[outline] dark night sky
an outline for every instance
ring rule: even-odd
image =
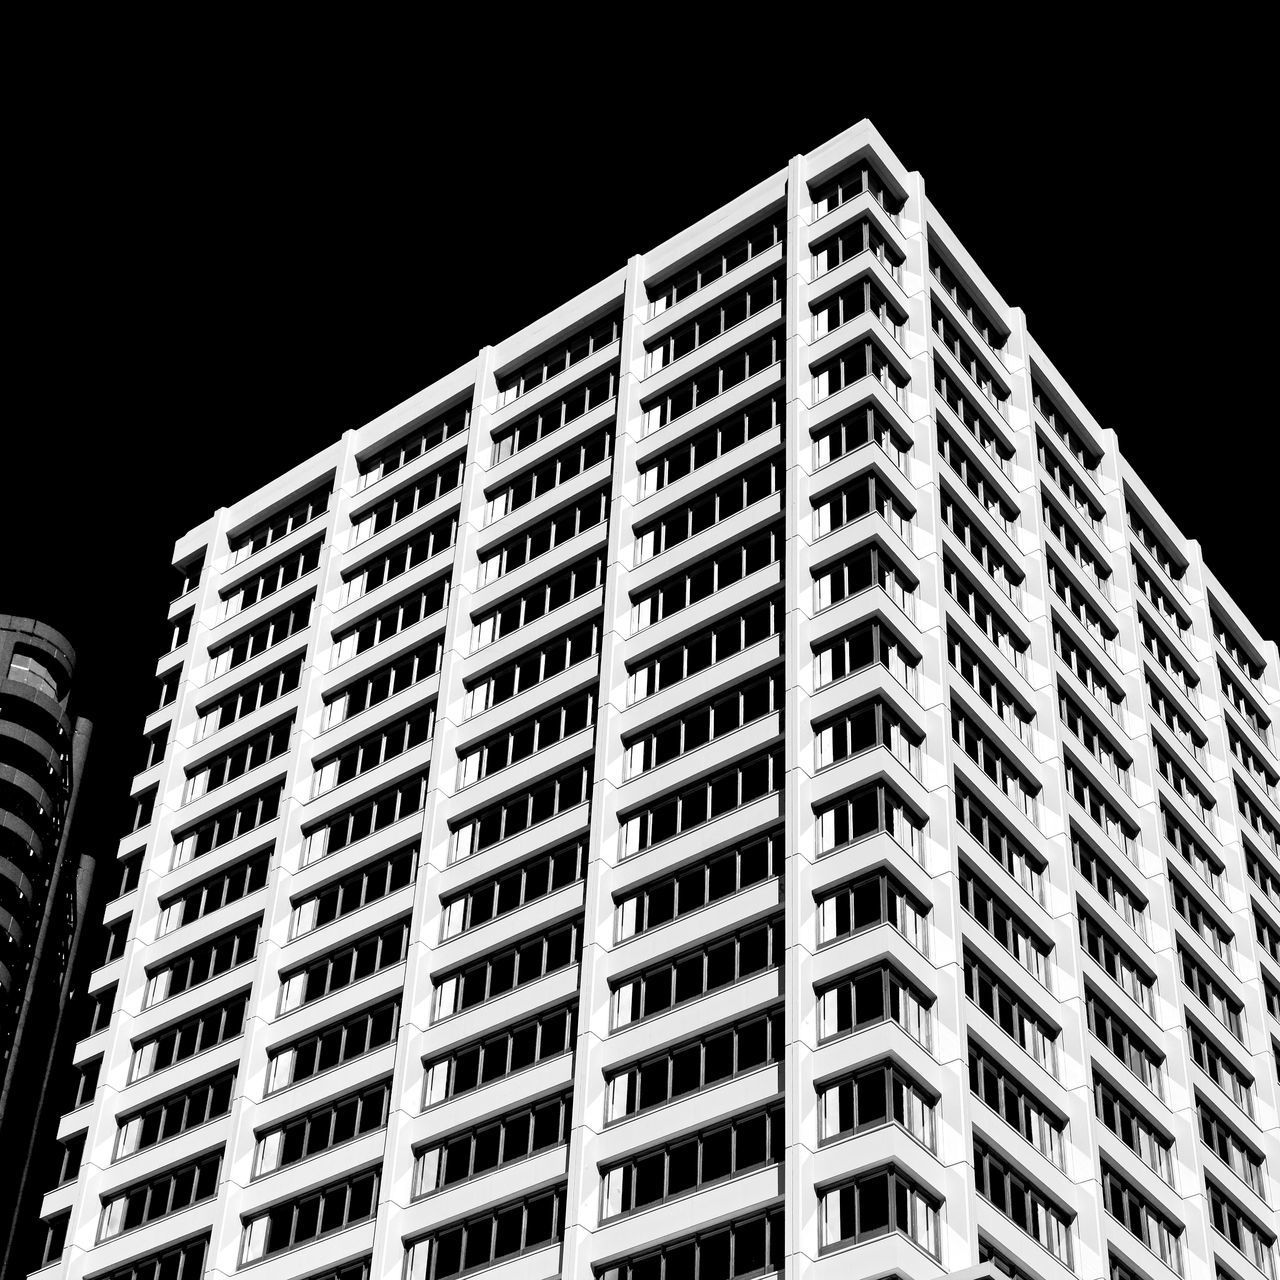
[[[20,324],[9,348],[10,409],[2,456],[7,537],[0,563],[0,611],[35,615],[63,629],[80,652],[79,709],[97,723],[79,839],[109,859],[119,837],[172,581],[171,544],[184,531],[594,282],[867,114],[910,168],[921,170],[934,202],[1103,425],[1113,427],[1151,487],[1265,634],[1280,637],[1272,557],[1276,470],[1258,465],[1274,430],[1264,379],[1274,255],[1258,232],[1257,161],[1274,150],[1257,115],[1242,105],[1243,66],[1229,92],[1212,97],[1173,65],[1165,79],[1134,84],[1131,65],[1054,73],[1024,48],[927,74],[889,58],[894,79],[867,78],[874,41],[822,88],[811,51],[771,78],[767,35],[749,59],[725,57],[709,75],[678,60],[637,70],[610,63],[516,77],[467,46],[462,76],[443,79],[438,65],[386,69],[376,93],[355,85],[332,55],[286,83],[270,63],[176,68],[162,78],[122,76],[44,135],[20,134],[15,144],[9,303]]]

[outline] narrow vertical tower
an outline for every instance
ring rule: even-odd
[[[972,1276],[1275,1280],[1276,1073],[1280,1066],[1280,764],[1273,735],[1280,662],[1062,377],[875,130],[860,123],[530,326],[180,539],[172,651],[162,659],[108,924],[119,943],[92,978],[104,1014],[81,1046],[61,1138],[83,1150],[78,1176],[45,1197],[47,1273],[88,1280],[401,1280],[644,1280]]]

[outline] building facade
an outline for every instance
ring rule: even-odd
[[[77,1049],[78,1085],[59,1130],[79,1169],[45,1198],[46,1274],[81,1277],[582,1278],[1003,1274],[1041,1279],[1276,1276],[1277,1064],[1280,1060],[1280,765],[1271,725],[1280,707],[1277,648],[1254,628],[930,204],[923,184],[864,121],[544,318],[180,539],[171,651],[162,658],[108,923],[120,946],[92,977],[102,1016]]]
[[[73,711],[74,650],[58,630],[28,618],[0,615],[0,1152],[0,1274],[6,1274],[21,1223],[33,1217],[46,1168],[41,1156],[50,1138],[45,1100],[51,1082],[50,1067],[62,1036],[74,962],[86,916],[95,863],[71,848],[72,822],[80,790],[92,725]]]

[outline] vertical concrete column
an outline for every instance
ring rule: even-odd
[[[634,449],[644,429],[639,386],[644,373],[643,325],[646,306],[642,256],[629,260],[625,281],[602,626],[588,860],[587,865],[573,1101],[561,1275],[590,1277],[593,1234],[600,1222],[601,1200],[597,1147],[605,1122],[604,1048],[609,1034],[609,973],[614,933],[612,879],[621,852],[617,792],[623,780],[624,756],[619,720],[627,705],[628,676],[624,661],[625,642],[630,633],[629,576],[636,557],[632,514],[639,483]]]
[[[402,1211],[411,1203],[414,1163],[411,1119],[422,1113],[424,1090],[424,1058],[430,1057],[433,955],[440,940],[441,905],[436,880],[448,864],[451,835],[449,822],[456,779],[458,728],[464,717],[466,691],[462,680],[463,658],[470,650],[471,617],[468,605],[478,577],[478,543],[485,516],[485,465],[491,453],[490,421],[498,400],[493,349],[486,345],[476,357],[467,446],[439,672],[428,791],[424,808],[406,964],[370,1275],[379,1277],[403,1273],[405,1242],[392,1223],[403,1221]]]

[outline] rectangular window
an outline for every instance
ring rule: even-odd
[[[252,962],[257,950],[261,920],[259,916],[174,957],[158,968],[148,969],[143,1008],[150,1008],[167,999],[173,998],[236,967]]]
[[[385,1127],[390,1110],[391,1080],[386,1078],[289,1120],[281,1125],[258,1134],[254,1162],[254,1177],[260,1177],[278,1168],[288,1166]]]
[[[1082,876],[1140,938],[1146,940],[1147,934],[1146,916],[1147,902],[1120,874],[1109,858],[1079,836],[1073,827],[1071,834],[1073,863]]]
[[[1228,1121],[1204,1101],[1197,1092],[1196,1100],[1201,1140],[1206,1147],[1212,1151],[1261,1199],[1267,1200],[1264,1157],[1247,1142]]]
[[[888,1061],[860,1068],[856,1072],[818,1087],[819,1141],[825,1144],[892,1124],[899,1126],[929,1150],[936,1151],[936,1096],[920,1085],[896,1063]]]
[[[98,1274],[94,1280],[200,1280],[204,1273],[209,1237],[205,1236],[172,1245],[167,1245],[158,1252],[132,1260],[108,1272]]]
[[[1021,674],[1027,675],[1027,652],[1029,645],[1005,620],[985,596],[956,565],[949,555],[944,555],[944,583],[947,593],[964,611],[986,637]]]
[[[812,306],[812,331],[814,342],[864,314],[871,314],[900,344],[902,327],[907,321],[907,314],[879,285],[873,274],[869,273],[826,296],[816,306]]]
[[[619,310],[556,343],[512,372],[498,378],[499,407],[504,407],[520,396],[530,392],[588,357],[605,349],[620,339],[623,321],[623,311]]]
[[[269,1059],[267,1093],[272,1093],[353,1060],[395,1042],[399,1022],[400,996],[354,1013],[271,1053]]]
[[[459,751],[456,789],[460,790],[548,750],[565,740],[594,727],[596,718],[596,694],[593,688],[574,695],[561,702],[543,708],[535,715],[522,720],[483,740],[475,747]]]
[[[1163,1053],[1155,1049],[1090,988],[1085,988],[1087,1019],[1090,1032],[1140,1081],[1158,1097],[1163,1097]]]
[[[316,1001],[403,962],[406,957],[410,918],[406,916],[311,962],[303,968],[282,974],[279,1013],[283,1014]]]
[[[784,396],[775,392],[733,412],[704,429],[676,443],[638,464],[641,498],[647,498],[733,451],[773,428],[783,429],[785,418]]]
[[[318,568],[323,538],[316,538],[300,548],[238,583],[232,589],[220,591],[221,605],[218,620],[226,619],[251,607],[295,582]]]
[[[812,433],[813,451],[813,468],[815,472],[862,447],[874,444],[905,474],[912,444],[911,439],[887,418],[872,401],[817,429]]]
[[[611,423],[570,445],[505,482],[502,486],[486,491],[485,527],[520,509],[613,457],[614,451],[614,429]]]
[[[1270,1280],[1276,1280],[1277,1272],[1274,1249],[1275,1235],[1263,1227],[1211,1182],[1206,1182],[1211,1217],[1214,1229],[1223,1236]]]
[[[234,567],[253,555],[296,531],[325,513],[334,482],[331,476],[320,485],[246,531],[229,537],[228,543],[231,554],[230,566]]]
[[[815,687],[820,688],[839,681],[879,663],[909,692],[915,695],[918,690],[918,658],[904,646],[894,631],[886,623],[873,618],[813,647]]]
[[[456,863],[494,846],[589,801],[592,788],[592,763],[576,763],[555,775],[511,794],[473,814],[460,825],[453,828],[449,863]]]
[[[112,1160],[120,1160],[132,1154],[173,1138],[228,1114],[231,1109],[237,1076],[236,1067],[160,1099],[142,1110],[123,1117],[119,1120]]]
[[[509,662],[490,671],[475,684],[467,686],[464,705],[464,718],[468,719],[508,700],[565,671],[597,656],[599,652],[601,622],[598,616],[568,632],[561,631],[537,647],[528,650]]]
[[[248,995],[247,990],[177,1023],[169,1025],[151,1036],[134,1044],[130,1076],[131,1082],[145,1078],[159,1071],[204,1052],[239,1036],[243,1031]]]
[[[373,648],[427,618],[441,613],[449,603],[449,574],[444,574],[396,599],[374,614],[365,618],[350,629],[334,632],[330,669],[335,668],[348,660]]]
[[[473,392],[468,392],[464,402],[414,428],[390,445],[359,461],[358,491],[395,472],[448,440],[466,431],[470,424],[470,404]]]
[[[673,1280],[677,1277],[751,1277],[780,1274],[783,1270],[785,1254],[784,1209],[780,1207],[731,1223],[717,1224],[696,1235],[674,1240],[657,1249],[636,1254],[596,1271],[597,1280],[656,1280],[661,1276]]]
[[[175,838],[172,866],[175,868],[218,849],[230,842],[273,821],[278,815],[283,786],[281,780],[209,816],[193,827],[179,833]]]
[[[1072,580],[1065,570],[1050,555],[1047,559],[1049,585],[1054,594],[1110,658],[1116,659],[1117,628],[1095,608],[1093,604]]]
[[[785,221],[783,217],[774,215],[739,234],[656,284],[648,285],[647,291],[650,302],[650,319],[775,246],[785,242]]]
[[[343,605],[348,604],[378,589],[453,547],[457,531],[458,515],[455,511],[421,530],[363,565],[351,575],[344,575]]]
[[[160,900],[161,917],[158,933],[163,936],[264,888],[268,879],[272,851],[268,847],[203,880],[196,882],[180,894]]]
[[[954,628],[949,626],[947,630],[947,650],[949,663],[964,680],[1001,719],[1006,726],[1027,746],[1033,746],[1035,714],[1034,710],[1029,710],[991,666],[982,659]]]
[[[432,740],[437,706],[432,702],[349,744],[336,754],[314,760],[313,799]]]
[[[1198,1068],[1202,1071],[1230,1097],[1250,1117],[1254,1116],[1253,1078],[1230,1057],[1216,1042],[1188,1016],[1187,1026],[1192,1059]]]
[[[352,515],[352,547],[357,546],[395,524],[407,518],[460,487],[464,470],[465,454],[464,448],[454,457],[424,474],[416,481],[401,487],[377,504]]]
[[[1077,533],[1072,523],[1049,496],[1048,490],[1041,486],[1041,507],[1043,520],[1052,535],[1108,602],[1112,602],[1111,569],[1095,555],[1088,545]]]
[[[1057,1204],[1040,1188],[1008,1164],[981,1139],[975,1135],[973,1142],[973,1157],[976,1193],[1068,1268],[1072,1269],[1072,1226],[1075,1214]]]
[[[424,805],[428,787],[429,770],[425,769],[335,815],[319,826],[304,832],[304,847],[302,861],[304,866],[331,855],[420,811]]]
[[[895,1023],[927,1051],[932,1051],[932,1016],[933,998],[918,988],[891,964],[882,963],[852,974],[827,988],[816,991],[818,1012],[818,1042],[822,1044],[854,1034],[872,1026]]]
[[[414,841],[378,858],[341,878],[327,882],[312,893],[294,901],[290,937],[297,937],[313,931],[392,894],[413,882],[417,866],[418,842]]]
[[[988,805],[957,776],[955,780],[956,815],[960,824],[999,865],[1034,898],[1043,905],[1045,899],[1044,874],[1047,864],[1039,855],[1024,847],[992,813]]]
[[[586,874],[587,841],[579,840],[547,853],[538,855],[473,885],[457,896],[441,900],[441,938],[446,940],[504,916],[544,897],[583,880]]]
[[[870,379],[878,383],[893,401],[905,409],[909,382],[885,352],[878,340],[869,337],[845,348],[832,358],[814,367],[811,388],[812,401],[816,405],[864,379]]]
[[[197,710],[198,720],[195,738],[197,742],[299,688],[303,659],[300,655],[274,668],[263,675],[237,687],[213,703],[204,705]]]
[[[1027,1054],[1053,1076],[1058,1077],[1058,1032],[1011,987],[966,947],[964,954],[965,993],[968,999],[997,1024],[1003,1032],[1020,1045]]]
[[[1094,1111],[1101,1122],[1127,1146],[1169,1186],[1173,1186],[1172,1156],[1173,1140],[1159,1130],[1137,1105],[1095,1070],[1094,1075]]]
[[[436,981],[434,997],[434,1019],[439,1020],[458,1014],[578,964],[582,947],[581,920],[574,920],[556,928],[542,931],[520,940]]]
[[[1224,865],[1200,843],[1162,801],[1160,808],[1165,839],[1212,890],[1221,899]]]
[[[816,540],[873,513],[883,519],[909,547],[912,543],[912,524],[914,513],[883,480],[874,469],[864,472],[813,501],[813,536]],[[779,490],[781,486],[781,470],[779,466]]]
[[[1069,756],[1064,759],[1064,773],[1067,792],[1117,847],[1133,862],[1136,858],[1134,844],[1140,833],[1112,802],[1102,789]]]
[[[1033,931],[1016,911],[961,859],[959,866],[959,893],[961,906],[1017,963],[1048,989],[1053,946]]]
[[[909,577],[886,550],[872,543],[848,554],[813,574],[813,608],[816,613],[872,588],[879,587],[910,617],[914,618],[914,600],[917,584],[913,578]]]
[[[407,653],[374,669],[325,698],[322,726],[322,732],[335,727],[438,673],[442,654],[442,638],[437,636]]]
[[[970,1092],[1014,1129],[1058,1168],[1064,1168],[1064,1137],[1068,1123],[1033,1090],[1011,1072],[1001,1059],[971,1038],[968,1045],[968,1075]]]
[[[564,546],[574,539],[596,528],[607,528],[610,502],[610,488],[606,486],[558,509],[543,519],[524,528],[480,556],[477,588],[485,587]]]
[[[524,589],[496,607],[473,618],[471,649],[473,653],[530,625],[570,603],[602,587],[604,580],[604,553],[598,553],[581,560]]]
[[[1122,787],[1126,794],[1132,795],[1131,776],[1132,759],[1119,749],[1110,738],[1102,733],[1092,718],[1063,687],[1059,686],[1058,706],[1060,719],[1066,727],[1089,752],[1106,773]]]
[[[1177,945],[1183,985],[1196,997],[1234,1038],[1243,1042],[1243,1006],[1190,951],[1179,938]]]
[[[1054,615],[1052,620],[1054,648],[1056,654],[1116,723],[1120,724],[1120,715],[1123,704],[1123,693],[1114,686],[1101,669],[1076,642]]]
[[[293,716],[286,720],[282,720],[225,750],[192,769],[188,769],[183,794],[183,805],[188,804],[254,770],[286,753],[289,747],[293,724]]]
[[[784,482],[784,468],[781,454],[730,477],[711,487],[703,487],[687,501],[676,505],[652,522],[638,521],[635,530],[635,565],[639,566],[683,544],[687,541],[780,492]]]
[[[865,252],[873,255],[897,283],[901,284],[901,268],[906,259],[899,249],[883,235],[875,221],[869,215],[860,215],[836,232],[812,245],[812,271],[815,279]]]
[[[784,330],[778,329],[726,355],[683,381],[674,384],[658,397],[643,404],[644,421],[643,434],[647,435],[699,408],[763,371],[780,366],[785,346]]]
[[[1262,679],[1265,669],[1265,664],[1254,660],[1240,635],[1215,607],[1211,603],[1210,612],[1212,629],[1215,639],[1247,677],[1256,682]]]
[[[951,730],[953,740],[974,763],[1033,824],[1038,824],[1038,803],[1039,783],[1028,778],[1009,758],[1003,749],[953,700],[951,706]]]
[[[1107,974],[1147,1015],[1155,1019],[1154,977],[1145,970],[1077,898],[1077,910],[1079,933],[1082,948]]]
[[[668,331],[655,343],[646,344],[646,376],[655,372],[688,355],[780,301],[785,291],[782,272],[775,271],[726,296],[682,324]]]
[[[240,1265],[244,1266],[263,1258],[294,1249],[359,1222],[371,1219],[376,1213],[382,1171],[376,1166],[276,1205],[258,1215],[245,1220]]]
[[[1176,875],[1170,874],[1170,889],[1175,911],[1230,970],[1234,968],[1233,931],[1219,921],[1217,916],[1194,891]]]
[[[930,907],[904,886],[890,870],[880,870],[842,885],[815,898],[817,910],[818,936],[820,947],[886,923],[898,932],[923,955],[928,955],[928,922]]]
[[[1170,1220],[1104,1160],[1101,1165],[1103,1202],[1109,1214],[1179,1276],[1183,1275],[1182,1226]]]
[[[1074,457],[1086,471],[1092,473],[1100,466],[1101,456],[1088,445],[1057,400],[1037,378],[1032,379],[1033,405],[1044,420],[1068,447]]]
[[[1171,544],[1149,524],[1132,504],[1126,500],[1125,506],[1130,529],[1137,540],[1151,556],[1169,578],[1175,582],[1180,582],[1185,575],[1186,566],[1170,549]]]
[[[124,1232],[140,1227],[209,1199],[216,1195],[223,1154],[219,1151],[174,1168],[103,1199],[98,1241],[110,1239]]]
[[[549,400],[517,422],[494,433],[492,467],[500,464],[581,418],[592,411],[614,400],[618,386],[618,369],[614,367],[602,372]]]
[[[312,594],[281,610],[217,648],[210,648],[210,664],[207,680],[212,680],[254,658],[278,644],[304,631],[309,627],[314,598]]]
[[[891,1234],[902,1234],[936,1259],[940,1258],[939,1205],[932,1196],[918,1188],[908,1176],[892,1167],[858,1176],[856,1180],[819,1191],[819,1240],[821,1252],[862,1243]]]

